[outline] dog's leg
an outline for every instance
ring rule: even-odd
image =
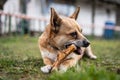
[[[49,73],[52,67],[53,61],[50,59],[46,57],[43,59],[45,66],[41,67],[41,71],[44,73]]]
[[[68,55],[72,58],[65,59],[60,65],[59,70],[63,72],[66,72],[67,69],[71,67],[74,67],[83,56],[85,54],[83,53],[85,49],[83,47],[83,52],[80,54],[82,55],[80,55],[73,53],[70,55]]]
[[[66,72],[68,68],[74,67],[77,63],[79,61],[72,58],[71,59],[67,59],[62,63],[60,64],[59,68],[60,72]]]
[[[88,57],[92,59],[96,59],[98,57],[96,56],[92,53],[91,46],[88,46],[85,51],[85,53]]]

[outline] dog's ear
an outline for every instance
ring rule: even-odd
[[[76,20],[78,16],[80,10],[80,6],[79,8],[78,6],[74,13],[69,17],[72,18]]]
[[[50,21],[52,32],[53,30],[56,34],[57,33],[60,27],[62,19],[60,18],[54,9],[55,8],[51,8],[51,16]]]

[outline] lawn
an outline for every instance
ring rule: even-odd
[[[120,40],[114,40],[94,39],[90,39],[92,46],[92,47],[94,54],[96,54],[98,58],[97,60],[91,60],[85,57],[78,63],[80,64],[75,66],[77,67],[69,69],[67,72],[63,73],[57,72],[53,72],[50,74],[44,74],[40,71],[40,67],[44,65],[40,54],[37,42],[38,42],[38,37],[30,37],[26,36],[22,37],[21,36],[17,37],[0,37],[0,80],[120,80]]]

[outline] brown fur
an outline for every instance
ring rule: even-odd
[[[52,7],[51,9],[51,13],[50,24],[48,24],[45,30],[41,36],[40,37],[38,43],[39,41],[39,46],[43,60],[45,65],[48,66],[46,65],[50,65],[52,66],[56,59],[59,52],[59,51],[64,49],[64,44],[69,41],[81,40],[85,40],[85,39],[87,40],[82,33],[82,30],[80,26],[76,21],[80,8],[78,7],[75,12],[74,12],[72,16],[68,17],[59,17],[58,15]],[[82,47],[81,46],[82,52],[80,55],[76,54],[73,52],[72,55],[68,56],[61,64],[62,65],[58,68],[61,70],[65,70],[65,71],[70,67],[75,66],[79,59],[80,60],[84,54],[84,52],[88,52],[86,54],[91,58],[92,58],[96,59],[95,58],[97,57],[93,55],[91,50],[90,46],[86,47]],[[71,32],[72,33],[75,32],[77,33],[77,37],[71,36]]]

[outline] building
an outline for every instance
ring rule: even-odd
[[[104,32],[105,22],[108,21],[109,21],[118,25],[120,25],[120,14],[119,16],[120,11],[118,9],[120,2],[117,0],[7,0],[7,1],[4,6],[4,12],[8,12],[12,14],[18,14],[20,13],[25,14],[32,17],[40,17],[38,18],[45,16],[43,17],[47,19],[47,21],[49,21],[50,11],[50,7],[54,7],[59,14],[67,16],[70,16],[74,11],[76,7],[76,6],[80,6],[81,9],[80,12],[79,16],[77,20],[79,24],[80,24],[83,29],[83,33],[86,35],[90,35],[93,34],[97,36],[102,36]],[[30,31],[37,32],[43,31],[45,28],[44,23],[45,25],[44,21],[40,21],[36,19],[34,21],[34,19],[32,20],[28,20],[28,22],[27,22],[29,25],[23,27],[25,31],[26,30],[29,28]],[[2,25],[2,33],[8,32],[9,30],[9,19],[5,20],[6,19],[4,15],[2,18],[2,23],[7,23],[4,25]],[[11,29],[12,31],[16,31],[18,24],[20,24],[21,19],[17,19],[17,20],[13,17],[10,19],[12,20],[11,23],[12,27]],[[22,21],[25,22],[27,21]]]

